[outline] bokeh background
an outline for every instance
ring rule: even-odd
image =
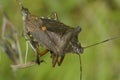
[[[83,29],[79,36],[79,41],[81,42],[82,46],[86,46],[103,40],[111,37],[120,36],[120,0],[22,0],[23,5],[28,8],[32,14],[39,16],[46,16],[50,14],[50,13],[54,11],[58,13],[59,19],[59,20],[67,25],[74,27],[79,26]],[[15,72],[13,72],[10,66],[12,63],[6,54],[5,55],[0,45],[0,80],[79,80],[79,73],[80,75],[79,68],[79,59],[78,55],[72,54],[67,54],[61,66],[57,66],[54,68],[52,68],[50,55],[49,53],[41,58],[47,62],[40,65],[36,65],[32,67],[27,68],[18,70]],[[83,80],[120,80],[120,39],[119,39],[112,41],[96,46],[86,49],[85,48],[84,54],[80,55],[82,56]],[[20,43],[23,57],[24,59],[25,51],[25,39],[21,36],[22,32],[23,25],[21,13],[19,8],[16,2],[16,0],[0,0],[0,4],[8,16],[11,22],[15,25],[18,30],[20,34]],[[29,47],[29,50],[28,61],[34,60],[35,58],[33,50]],[[2,13],[0,10],[0,29],[2,25]]]

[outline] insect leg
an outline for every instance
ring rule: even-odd
[[[46,49],[38,54],[41,56],[42,56],[46,54],[48,54],[46,53],[50,50]]]
[[[51,14],[47,16],[48,20],[49,18],[54,20],[58,20],[58,16],[56,12],[52,12]]]
[[[58,16],[56,12],[53,13],[54,16],[54,20],[58,20]]]
[[[55,67],[55,66],[58,61],[58,55],[50,51],[52,60],[52,66]]]
[[[58,61],[58,55],[57,55],[53,58],[52,65],[54,68],[55,66]]]
[[[59,63],[58,61],[58,65],[59,67],[62,63],[64,59],[65,55],[63,56],[61,56]]]
[[[37,42],[31,40],[30,43],[31,43],[31,47],[32,47],[36,54],[36,63],[40,64],[41,61],[40,61],[39,48],[38,49],[39,45]]]

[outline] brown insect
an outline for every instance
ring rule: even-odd
[[[78,40],[78,35],[81,31],[81,28],[79,26],[75,28],[73,28],[64,24],[59,21],[58,22],[58,18],[56,14],[53,14],[54,17],[52,18],[45,17],[43,18],[35,16],[32,15],[27,8],[23,7],[19,1],[18,2],[21,9],[23,19],[24,23],[24,29],[23,34],[26,39],[29,40],[35,52],[37,57],[36,61],[39,65],[43,60],[40,60],[40,57],[44,55],[49,51],[50,51],[52,60],[52,65],[54,68],[57,62],[59,66],[60,66],[63,61],[66,54],[71,52],[79,55],[79,57],[82,52],[83,54],[83,50],[89,47],[97,45],[101,43],[107,42],[107,41],[111,40],[116,39],[116,37],[108,39],[105,40],[91,45],[86,47],[82,47],[79,41]],[[40,45],[47,49],[41,53],[38,48],[39,46]],[[82,69],[80,65],[80,67],[81,73],[82,71]],[[80,76],[82,80],[82,73],[81,74]]]
[[[25,8],[22,6],[21,8],[23,19],[25,25],[23,34],[25,37],[25,38],[29,40],[34,50],[37,55],[37,61],[38,65],[40,63],[39,59],[39,55],[41,55],[41,56],[45,54],[44,52],[44,54],[39,52],[38,46],[40,45],[48,49],[44,51],[46,51],[47,54],[47,51],[50,51],[51,53],[53,68],[58,61],[58,65],[60,65],[62,62],[66,53],[71,52],[77,53],[78,54],[83,52],[83,49],[78,41],[78,35],[81,30],[81,28],[80,27],[74,28],[72,28],[62,23],[57,20],[56,15],[55,18],[56,19],[41,18],[34,16],[32,16],[30,12],[29,12],[27,8]],[[58,57],[61,57],[59,61],[58,58]]]

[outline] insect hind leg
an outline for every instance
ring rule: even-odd
[[[65,55],[64,55],[60,57],[60,61],[58,61],[58,65],[59,67],[62,63],[64,59]]]
[[[58,61],[58,56],[59,58],[58,54],[54,53],[51,51],[50,50],[52,61],[52,67],[56,67],[55,66]]]
[[[51,14],[47,16],[48,19],[52,19],[58,21],[58,16],[56,12],[52,12]]]

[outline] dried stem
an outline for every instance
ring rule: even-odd
[[[13,70],[22,69],[30,67],[37,64],[35,63],[37,62],[27,62],[29,63],[23,64],[11,65],[11,66]]]
[[[25,58],[25,65],[27,61],[28,50],[28,47],[29,41],[26,41],[26,47]]]
[[[18,63],[21,63],[22,64],[23,61],[22,61],[23,59],[22,59],[21,49],[20,49],[19,38],[18,38],[19,35],[18,35],[18,33],[15,27],[9,20],[4,11],[3,11],[3,24],[2,24],[2,34],[1,35],[2,36],[2,40],[5,43],[3,44],[5,49],[10,49],[5,51],[7,51],[7,54],[10,54],[8,55],[13,61],[14,64],[18,64]],[[9,42],[9,39],[13,41],[13,43]],[[20,59],[18,63],[16,63],[16,61],[18,61],[18,60],[15,59]],[[16,55],[18,54],[19,55],[19,58],[17,58],[17,56]],[[12,51],[12,50],[14,50],[14,48],[15,48],[16,51]],[[12,45],[16,46],[13,48]],[[14,59],[12,59],[14,55]],[[10,32],[9,34],[8,32]],[[16,60],[16,61],[13,60]],[[10,36],[8,37],[8,36]],[[16,51],[18,51],[16,52]],[[15,57],[16,56],[16,58]],[[7,35],[7,36],[6,35]],[[11,51],[11,52],[10,51]],[[10,56],[11,56],[11,57]],[[15,63],[14,63],[15,62]]]

